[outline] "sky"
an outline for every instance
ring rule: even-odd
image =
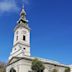
[[[14,28],[17,24],[17,20],[18,20],[20,16],[20,12],[22,7],[22,4],[24,4],[25,9],[27,16],[26,16],[29,21],[29,23],[28,23],[31,29],[31,55],[35,57],[39,57],[49,59],[58,61],[65,64],[72,64],[72,0],[22,0],[24,1],[18,0],[0,0],[0,61],[8,62],[8,58],[12,49],[13,46]]]

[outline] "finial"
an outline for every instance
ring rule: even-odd
[[[22,21],[21,20],[25,22],[29,22],[26,20],[26,13],[24,9],[24,5],[23,3],[22,8],[20,15],[20,18],[18,22]]]
[[[21,16],[25,16],[26,14],[25,10],[24,9],[24,5],[22,5],[22,10],[20,14]]]

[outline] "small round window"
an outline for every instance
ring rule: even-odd
[[[25,50],[27,48],[22,48]]]

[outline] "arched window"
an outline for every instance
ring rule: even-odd
[[[10,72],[16,72],[16,71],[13,67],[12,69],[11,67]]]
[[[22,48],[25,50],[27,48]]]
[[[18,31],[16,31],[16,42],[18,39]]]
[[[58,70],[57,69],[53,69],[53,71],[51,72],[58,72]]]
[[[16,42],[18,40],[18,36],[16,36]]]

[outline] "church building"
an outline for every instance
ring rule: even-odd
[[[31,54],[30,47],[31,49],[30,44],[30,28],[28,24],[28,20],[26,18],[26,13],[24,9],[24,6],[21,11],[19,21],[18,19],[16,27],[14,29],[14,34],[13,47],[9,57],[7,66],[6,71],[7,72],[31,72],[32,71],[31,68],[31,64],[33,59],[35,59],[35,57],[32,57]],[[69,65],[66,65],[62,64],[59,62],[47,59],[37,57],[38,59],[44,63],[45,68],[44,72],[51,72],[54,70],[52,69],[57,69],[58,72],[64,72],[67,67],[69,67]]]

